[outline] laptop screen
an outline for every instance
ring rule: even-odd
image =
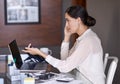
[[[17,68],[20,69],[22,65],[23,64],[22,59],[20,55],[20,54],[17,44],[16,40],[12,40],[14,41],[10,42],[8,46],[13,57],[14,62]]]

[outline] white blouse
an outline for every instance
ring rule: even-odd
[[[75,74],[77,79],[81,79],[85,81],[87,81],[84,79],[86,79],[92,82],[92,84],[105,84],[105,77],[103,67],[103,50],[101,44],[101,42],[97,35],[90,29],[88,29],[79,37],[78,37],[73,47],[69,50],[69,43],[65,42],[62,42],[61,47],[61,60],[55,58],[49,55],[47,56],[46,61],[50,64],[57,68],[60,72],[65,72],[63,73],[70,72],[73,70],[75,71],[74,75]],[[86,82],[85,84],[91,84]]]

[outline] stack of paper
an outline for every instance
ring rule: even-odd
[[[24,84],[35,84],[35,78],[31,78],[29,77],[24,79]]]

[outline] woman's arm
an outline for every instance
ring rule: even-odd
[[[60,55],[62,60],[64,60],[68,57],[69,53],[69,48],[70,38],[72,33],[70,32],[68,27],[65,25],[64,32],[64,39],[61,45],[61,50]]]
[[[64,60],[68,57],[69,53],[69,42],[62,42],[61,47],[61,53],[60,51],[61,60]]]
[[[87,45],[86,43],[84,44],[79,45],[75,51],[68,57],[64,60],[60,60],[53,57],[49,55],[47,56],[45,60],[50,64],[57,68],[60,72],[66,72],[64,73],[69,72],[81,64],[89,55],[91,50],[90,49],[89,44]]]

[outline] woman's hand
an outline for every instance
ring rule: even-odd
[[[72,33],[70,32],[70,28],[66,26],[65,25],[64,32],[65,36],[66,36],[70,37]]]
[[[71,30],[66,26],[65,25],[64,32],[64,42],[69,42],[70,38],[70,36],[73,34],[69,31]]]
[[[25,50],[22,50],[23,52],[32,54],[33,55],[39,55],[40,51],[38,48],[33,48],[25,47]]]
[[[31,47],[31,44],[28,45],[28,47],[25,47],[25,49],[24,50],[22,50],[23,52],[32,54],[32,55],[38,55],[43,57],[46,58],[47,57],[47,54],[44,53],[37,48],[33,48],[33,47]],[[31,47],[31,48],[30,47]]]

